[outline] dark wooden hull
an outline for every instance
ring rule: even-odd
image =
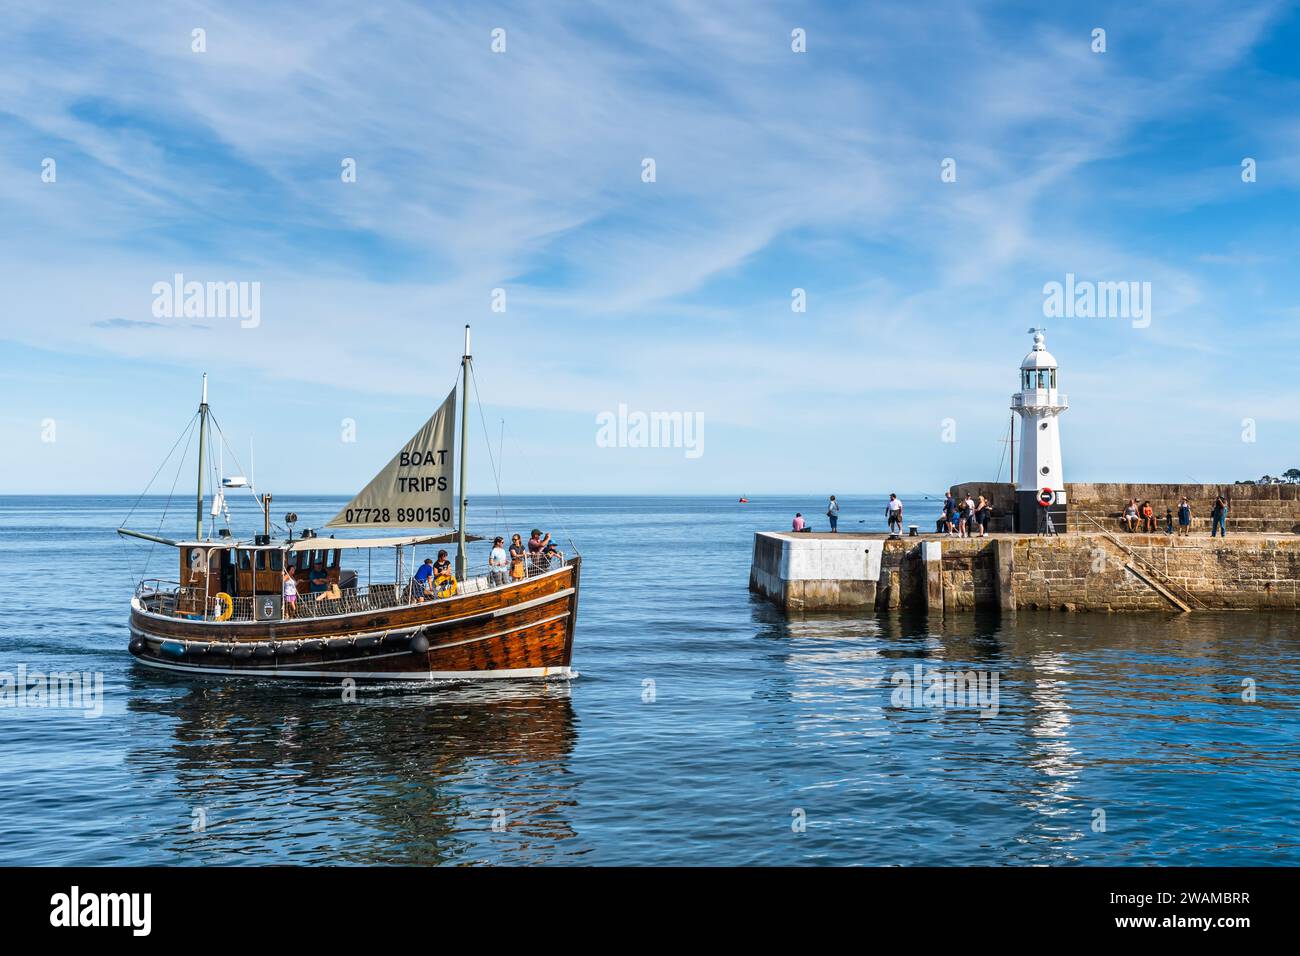
[[[573,676],[571,658],[578,603],[580,559],[576,557],[560,568],[505,587],[427,603],[326,617],[270,622],[227,622],[193,621],[149,611],[147,600],[133,599],[130,620],[132,654],[143,664],[172,671],[297,679],[339,679],[344,678],[406,680],[473,678],[567,678]]]

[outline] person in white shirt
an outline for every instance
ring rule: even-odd
[[[902,526],[903,504],[892,492],[889,497],[889,501],[887,505],[886,513],[890,532],[895,535],[901,536]]]
[[[831,533],[837,533],[837,524],[839,513],[839,505],[834,495],[831,495],[829,501],[826,514],[829,520]]]
[[[491,584],[495,586],[505,584],[507,580],[507,572],[509,565],[509,558],[505,549],[503,537],[497,536],[494,540],[493,546],[489,558],[489,576]]]

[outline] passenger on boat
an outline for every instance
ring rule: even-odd
[[[433,560],[427,557],[416,573],[411,584],[411,598],[417,601],[423,601],[426,593],[430,586],[430,580],[433,574]]]
[[[328,574],[324,566],[315,566],[311,569],[309,577],[309,586],[310,592],[314,595],[324,592],[327,588],[329,583]]]
[[[293,616],[296,606],[298,595],[297,581],[291,569],[287,568],[283,571],[282,593],[285,616]]]
[[[439,551],[437,561],[433,564],[432,569],[434,578],[451,573],[451,563],[448,557],[448,552],[444,549]]]
[[[494,586],[504,585],[507,580],[507,568],[509,564],[509,558],[504,547],[504,538],[498,535],[494,539],[489,558],[489,575],[490,583]]]
[[[515,580],[522,579],[526,576],[526,568],[525,564],[526,552],[520,534],[514,533],[512,537],[509,553],[511,561],[510,568],[510,577]]]

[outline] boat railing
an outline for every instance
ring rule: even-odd
[[[284,604],[282,620],[305,620],[411,606],[452,597],[489,591],[559,569],[569,563],[565,556],[556,553],[547,559],[534,555],[504,568],[481,566],[469,568],[463,580],[458,580],[453,593],[445,584],[440,590],[436,584],[420,590],[412,577],[402,584],[376,583],[349,589],[334,589],[313,593],[301,588],[295,602]],[[268,595],[230,597],[221,592],[200,588],[182,586],[179,582],[154,578],[141,581],[135,595],[149,612],[192,620],[250,622],[269,619],[257,614],[257,602],[265,602]]]

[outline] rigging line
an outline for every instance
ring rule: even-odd
[[[177,470],[170,490],[157,526],[156,533],[160,535],[172,502],[177,484],[188,454],[188,449],[192,441],[196,423],[199,417],[197,413],[186,433],[187,438],[184,450],[178,462]],[[157,545],[157,541],[151,541],[145,556],[144,565],[140,577],[142,581],[147,572]]]
[[[477,384],[476,374],[471,362],[470,367],[470,376],[474,391],[475,399],[479,409],[481,421],[484,431],[485,441],[497,491],[497,518],[501,525],[505,526],[506,535],[510,535],[510,529],[504,518],[504,510],[501,492],[500,471],[491,450],[490,439],[487,429],[486,420]],[[463,487],[460,492],[465,493]]]
[[[563,534],[575,553],[578,553],[578,549],[569,532],[562,515],[548,495],[542,492],[541,496],[545,499]],[[511,432],[512,441],[516,440],[513,432]],[[503,421],[503,431],[505,430],[504,419]]]
[[[245,474],[237,456],[227,440],[214,414],[209,409],[209,419],[216,429],[224,448],[230,452],[233,461],[240,474]],[[258,521],[262,520],[263,506],[258,493],[250,482],[243,487],[252,497],[258,508]],[[286,532],[286,528],[272,518],[271,527],[278,532]]]
[[[209,419],[215,427],[220,438],[223,446],[231,455],[236,468],[241,476],[246,474],[236,454],[226,438],[224,432],[214,414],[210,408],[209,413]],[[255,501],[257,496],[255,489],[251,483],[244,485],[244,489],[254,496]]]
[[[145,489],[137,499],[118,527],[124,527],[140,503],[147,495],[150,488],[174,453],[176,449],[192,428],[199,413],[196,411],[180,434],[175,442],[147,485]]]

